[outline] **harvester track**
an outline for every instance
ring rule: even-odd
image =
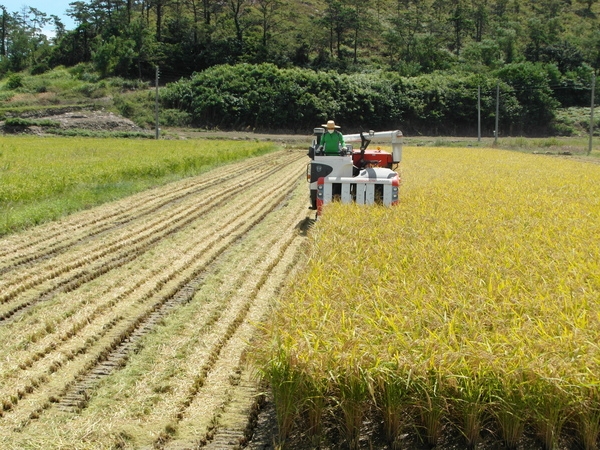
[[[6,277],[6,281],[0,283],[0,324],[19,312],[43,300],[47,300],[58,292],[70,291],[110,270],[117,268],[136,258],[138,254],[145,251],[165,237],[180,230],[212,209],[219,208],[228,197],[238,195],[248,189],[251,180],[221,189],[216,186],[208,186],[203,189],[196,188],[184,196],[189,198],[194,195],[201,195],[209,198],[196,204],[182,204],[182,195],[178,192],[169,199],[168,203],[164,200],[160,206],[166,212],[161,215],[156,209],[151,210],[157,217],[151,219],[150,223],[143,223],[134,229],[126,229],[125,233],[119,234],[109,240],[96,240],[92,244],[91,239],[99,234],[92,234],[78,241],[82,250],[79,255],[57,266],[55,258],[49,259],[46,264],[30,265],[29,271],[24,269],[18,274],[12,277]],[[51,286],[36,293],[33,298],[23,294],[44,285],[47,280],[52,280]],[[148,215],[148,210],[140,214],[130,213],[127,222],[139,221]],[[272,167],[268,173],[257,172],[259,176],[268,176],[279,170]],[[38,255],[28,255],[27,260],[34,261],[43,259]],[[123,226],[119,224],[110,228],[114,232]],[[166,209],[164,204],[170,204],[173,208]],[[167,222],[164,218],[165,214],[170,217]],[[10,302],[18,297],[20,301]]]
[[[190,448],[217,443],[222,435],[245,435],[244,427],[255,402],[256,387],[243,362],[258,321],[265,315],[274,296],[296,266],[302,235],[293,228],[307,220],[305,185],[301,182],[303,153],[290,151],[253,159],[251,164],[236,164],[217,169],[204,176],[172,184],[64,220],[62,226],[47,225],[5,241],[15,251],[0,257],[0,338],[13,337],[0,368],[0,441],[4,448],[34,442],[36,437],[55,429],[65,415],[73,421],[87,421],[95,397],[106,385],[104,380],[126,370],[149,345],[148,340],[187,307],[195,311],[181,327],[190,327],[180,350],[191,358],[175,387],[165,388],[164,405],[150,412],[140,438],[144,445],[168,448]],[[214,293],[214,278],[225,277],[228,282],[221,282],[218,293]],[[141,385],[154,383],[142,375]],[[63,440],[71,436],[65,429]]]
[[[144,193],[122,201],[119,206],[98,216],[95,210],[82,213],[78,218],[66,224],[59,221],[31,232],[31,236],[25,243],[19,236],[6,239],[5,245],[0,251],[0,275],[28,264],[51,257],[66,251],[74,246],[93,239],[97,236],[123,226],[133,221],[152,214],[170,204],[200,193],[208,188],[231,184],[232,177],[236,178],[242,175],[236,166],[228,166],[225,170],[218,173],[209,173],[200,181],[194,182],[187,180],[175,189],[165,192],[160,188],[153,189]],[[266,170],[262,161],[258,160],[249,163],[246,168],[258,175]]]

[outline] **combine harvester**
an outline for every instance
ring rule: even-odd
[[[402,132],[398,130],[378,132],[370,131],[357,134],[342,135],[347,146],[339,148],[338,155],[324,155],[321,139],[325,132],[325,128],[315,128],[313,141],[308,154],[311,160],[307,167],[307,179],[310,184],[310,198],[311,204],[309,208],[317,211],[317,218],[322,212],[323,205],[338,200],[344,203],[396,205],[399,199],[400,175],[395,171],[402,158]],[[392,153],[380,150],[366,150],[372,140],[384,140],[392,145]],[[349,142],[360,142],[360,149],[355,150]]]

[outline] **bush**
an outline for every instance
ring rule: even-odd
[[[301,69],[280,69],[270,64],[253,65],[242,64],[234,66],[217,66],[195,75],[192,79],[170,84],[162,93],[162,100],[167,107],[183,109],[188,112],[195,124],[210,127],[267,129],[274,130],[302,130],[311,129],[330,117],[342,123],[346,127],[363,127],[378,128],[398,122],[397,111],[389,86],[376,75],[341,75],[334,72],[319,72]]]
[[[490,134],[494,128],[496,88],[499,82],[501,91],[500,118],[503,134],[536,132],[543,128],[548,130],[557,103],[549,86],[548,71],[541,66],[527,63],[510,65],[498,71],[496,75],[475,75],[467,73],[435,72],[414,77],[403,77],[393,72],[377,72],[365,74],[345,74],[296,68],[282,69],[270,64],[251,65],[247,64],[216,66],[194,75],[191,79],[170,84],[160,92],[164,107],[185,111],[194,125],[210,128],[269,130],[274,131],[307,131],[329,119],[334,119],[344,127],[344,132],[352,132],[368,129],[401,129],[412,133],[433,134],[475,134],[477,125],[477,88],[481,87],[482,122]]]
[[[6,85],[7,89],[14,90],[23,87],[23,76],[19,74],[11,74],[8,78]]]
[[[148,82],[136,79],[131,79],[131,80],[119,77],[114,77],[107,80],[110,87],[120,88],[123,91],[132,90],[147,89],[150,87]]]
[[[30,71],[31,75],[39,75],[44,73],[50,70],[50,66],[45,62],[41,63],[40,63],[33,65]]]
[[[93,83],[97,83],[100,79],[100,74],[96,72],[91,64],[81,63],[68,69],[69,73],[74,77],[82,81]]]
[[[6,126],[19,127],[25,127],[34,126],[47,127],[51,128],[60,126],[60,122],[53,121],[48,119],[40,120],[21,118],[15,117],[17,118],[10,118],[6,119],[5,124]]]
[[[119,113],[125,117],[130,117],[134,114],[136,107],[135,103],[121,96],[114,96],[114,106],[118,109]]]
[[[7,126],[20,127],[24,127],[29,126],[33,124],[33,121],[29,120],[30,119],[16,118],[7,118],[5,124]]]
[[[551,123],[554,117],[556,109],[560,103],[554,98],[549,81],[548,67],[538,63],[525,62],[510,64],[496,71],[496,75],[510,86],[520,105],[520,110],[512,124],[512,131],[517,134],[538,133],[548,132]]]
[[[166,126],[182,127],[190,125],[191,121],[190,114],[184,111],[177,109],[166,109],[161,111],[160,112],[159,119],[161,125]]]

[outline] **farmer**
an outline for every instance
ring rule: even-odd
[[[341,128],[332,120],[330,120],[325,124],[321,126],[326,127],[327,131],[321,138],[320,143],[323,147],[325,155],[339,155],[341,149],[345,147],[345,144],[343,136],[341,132],[336,129]]]

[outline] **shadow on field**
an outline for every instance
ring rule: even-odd
[[[298,230],[298,233],[303,236],[307,236],[309,231],[316,222],[316,219],[310,218],[311,217],[306,217],[296,225],[295,229]]]

